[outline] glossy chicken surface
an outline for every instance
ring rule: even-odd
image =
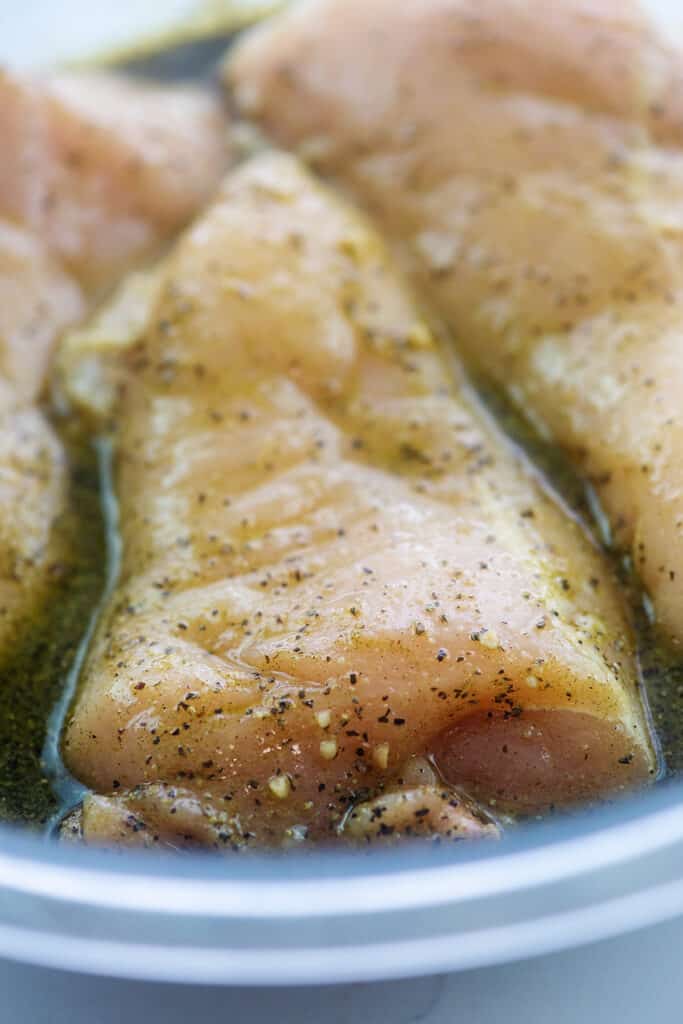
[[[68,469],[62,447],[39,404],[51,355],[60,332],[82,319],[96,292],[112,285],[124,268],[154,251],[172,232],[184,224],[217,183],[227,163],[226,131],[217,102],[192,89],[152,89],[96,75],[27,81],[0,72],[0,647],[3,658],[11,657],[35,626],[52,581],[61,575],[70,557],[61,527],[71,511],[68,506]]]
[[[81,823],[86,841],[244,848],[344,837],[355,843],[419,833],[459,837],[496,832],[469,797],[495,810],[530,812],[622,790],[649,780],[655,767],[636,687],[631,635],[603,560],[470,397],[439,333],[423,319],[372,227],[284,155],[257,157],[227,179],[217,202],[195,223],[150,282],[118,297],[90,338],[108,362],[107,330],[118,345],[122,365],[112,411],[82,387],[73,350],[67,363],[74,400],[115,423],[116,481],[123,554],[120,576],[94,640],[65,735],[64,756],[72,772],[95,791],[85,802]],[[80,336],[82,363],[93,373],[87,330]]]
[[[665,634],[678,643],[683,639],[683,190],[683,58],[654,35],[633,5],[617,0],[562,0],[552,3],[516,0],[324,0],[302,5],[252,34],[229,64],[228,73],[238,104],[280,143],[294,148],[354,195],[374,215],[419,291],[440,312],[475,372],[500,386],[542,433],[563,448],[592,485],[609,518],[614,544],[630,554]]]
[[[65,274],[39,241],[20,227],[0,221],[0,647],[6,655],[22,641],[24,631],[40,606],[51,580],[59,576],[61,559],[66,555],[56,527],[67,511],[67,466],[62,448],[46,418],[35,403],[43,387],[46,367],[58,331],[74,321],[83,311],[84,305],[80,287]]]

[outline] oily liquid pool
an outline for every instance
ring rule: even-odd
[[[70,464],[70,513],[54,527],[63,537],[63,555],[40,612],[22,627],[14,650],[0,666],[0,820],[41,826],[56,809],[58,801],[50,781],[51,767],[44,762],[43,751],[51,709],[60,697],[82,635],[83,622],[87,620],[102,591],[105,539],[100,504],[97,460],[93,452],[84,445],[63,437]]]
[[[118,504],[114,494],[112,478],[112,444],[108,438],[100,438],[95,442],[94,449],[98,469],[100,522],[104,544],[99,553],[99,562],[105,566],[99,577],[100,581],[99,598],[90,606],[89,615],[83,621],[87,623],[74,652],[71,663],[62,681],[61,692],[48,717],[42,760],[44,770],[55,799],[55,806],[46,823],[48,834],[55,833],[66,813],[82,802],[86,788],[71,775],[62,759],[61,740],[68,713],[78,686],[80,675],[100,616],[109,599],[118,579],[121,559],[121,543],[118,515]]]

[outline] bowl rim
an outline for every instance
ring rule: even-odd
[[[548,820],[517,826],[500,840],[437,845],[405,841],[396,847],[349,851],[331,847],[303,854],[297,850],[217,856],[211,853],[92,849],[63,843],[0,824],[0,885],[28,895],[59,899],[67,895],[73,903],[180,914],[235,915],[269,919],[293,913],[316,917],[334,913],[349,915],[384,908],[389,901],[394,909],[424,908],[448,901],[458,902],[513,892],[534,882],[539,885],[578,877],[587,872],[615,867],[683,842],[683,780],[668,780],[653,789],[619,801]],[[416,885],[393,890],[388,901],[384,883],[397,877]],[[339,883],[350,876],[354,877],[354,891],[340,892]],[[266,902],[244,900],[257,894],[269,896]],[[315,889],[316,903],[300,902]],[[230,875],[226,878],[225,863],[230,862]],[[116,881],[116,892],[107,884]],[[70,886],[77,879],[79,889]]]
[[[436,847],[414,844],[389,850],[237,855],[231,860],[203,854],[120,853],[63,846],[0,826],[0,956],[85,973],[151,980],[224,985],[302,985],[383,980],[488,966],[562,950],[656,924],[683,914],[683,781],[672,781],[611,805],[520,827],[500,842]]]

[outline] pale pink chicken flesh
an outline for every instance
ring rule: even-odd
[[[0,164],[0,216],[21,225],[38,236],[57,260],[88,288],[106,288],[135,262],[152,254],[209,199],[228,163],[227,124],[218,102],[207,90],[188,86],[152,86],[111,74],[61,74],[31,81],[0,73],[0,137],[3,143]]]
[[[439,335],[423,318],[374,231],[363,218],[311,179],[292,158],[275,154],[255,159],[228,178],[215,205],[191,228],[152,279],[146,316],[127,315],[123,301],[92,335],[97,347],[119,319],[137,326],[119,340],[121,365],[113,415],[123,558],[120,577],[97,630],[65,735],[64,756],[72,772],[96,792],[86,800],[81,824],[86,841],[241,847],[349,837],[352,842],[429,832],[457,837],[495,832],[468,797],[496,811],[530,812],[619,792],[652,778],[655,765],[638,692],[630,631],[604,560],[470,396]],[[72,350],[65,387],[77,403],[102,411],[96,395],[84,392]],[[88,379],[93,379],[87,329],[79,338]]]
[[[227,66],[237,104],[279,143],[293,147],[370,209],[418,290],[440,313],[475,372],[500,386],[545,436],[561,446],[591,483],[609,518],[614,546],[630,553],[665,635],[680,645],[683,629],[683,56],[660,40],[632,4],[618,0],[475,0],[321,0],[294,8],[249,36]]]
[[[40,610],[51,581],[58,580],[66,553],[64,533],[58,528],[67,511],[68,468],[62,447],[44,415],[36,404],[44,383],[46,367],[58,332],[84,313],[84,301],[79,286],[66,275],[35,236],[0,219],[0,648],[2,657],[12,657]]]
[[[111,286],[125,269],[156,252],[191,216],[216,186],[228,162],[227,129],[218,101],[193,88],[151,88],[121,81],[111,76],[62,76],[28,81],[0,71],[0,642],[1,658],[12,657],[25,639],[35,639],[50,587],[75,556],[66,543],[65,519],[79,513],[69,506],[69,469],[61,443],[39,406],[53,349],[61,332],[80,320],[98,292]]]

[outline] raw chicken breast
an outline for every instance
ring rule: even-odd
[[[42,243],[23,230],[0,220],[0,510],[0,645],[7,656],[23,639],[23,632],[35,616],[51,579],[59,578],[66,553],[63,538],[57,526],[67,509],[67,468],[63,450],[43,414],[34,404],[42,389],[48,360],[58,331],[74,321],[85,309],[80,289],[53,260]]]
[[[121,296],[91,336],[112,368],[105,327],[118,337],[125,372],[117,388],[115,486],[119,504],[124,563],[92,648],[65,736],[64,755],[72,772],[99,794],[86,800],[82,821],[86,840],[244,847],[348,836],[353,841],[430,832],[458,837],[491,832],[463,792],[498,810],[532,812],[633,787],[651,777],[655,766],[636,686],[631,637],[608,571],[576,522],[563,513],[463,388],[461,377],[394,271],[381,242],[365,221],[308,177],[291,157],[264,155],[229,177],[216,204],[190,229],[147,290],[149,311],[143,331],[132,327],[127,348],[119,328],[127,319]],[[77,402],[87,401],[72,346],[68,360]],[[128,323],[140,325],[141,286],[136,283]],[[94,374],[85,331],[79,337],[87,376]]]
[[[226,129],[216,100],[193,89],[154,89],[96,75],[31,82],[0,75],[0,459],[0,644],[5,662],[25,643],[35,643],[36,625],[53,582],[76,560],[66,541],[65,519],[78,511],[69,508],[69,471],[62,446],[38,405],[54,345],[60,333],[83,317],[96,289],[110,287],[125,267],[154,251],[190,218],[218,182],[227,163]]]
[[[134,261],[153,252],[161,242],[183,225],[209,197],[227,164],[227,128],[218,103],[207,91],[188,87],[153,86],[106,74],[59,75],[43,80],[22,80],[0,73],[0,137],[4,141],[0,163],[0,214],[34,232],[71,273],[88,287],[105,287]]]
[[[43,387],[46,368],[58,331],[73,322],[85,310],[81,290],[59,266],[36,237],[0,219],[0,510],[0,647],[8,659],[31,632],[51,582],[61,577],[68,554],[60,524],[67,512],[68,469],[62,447],[41,410],[35,404]]]
[[[16,652],[17,644],[24,640],[24,630],[31,625],[40,608],[51,579],[59,579],[64,570],[63,560],[66,553],[58,526],[67,509],[67,466],[61,446],[40,410],[31,406],[17,407],[7,404],[0,408],[0,499],[2,511],[0,518],[0,642],[6,657]]]
[[[79,286],[52,257],[44,243],[25,230],[0,219],[0,389],[4,398],[17,404],[37,400],[43,388],[47,368],[56,337],[62,331],[85,313],[84,297]]]
[[[596,490],[610,521],[614,545],[631,554],[664,631],[678,643],[683,639],[683,263],[683,58],[658,40],[632,5],[621,0],[490,0],[485,4],[469,0],[323,0],[302,6],[251,35],[229,66],[238,103],[280,142],[294,146],[352,192],[374,214],[422,294],[440,311],[474,370],[502,387],[545,436],[560,444]]]

